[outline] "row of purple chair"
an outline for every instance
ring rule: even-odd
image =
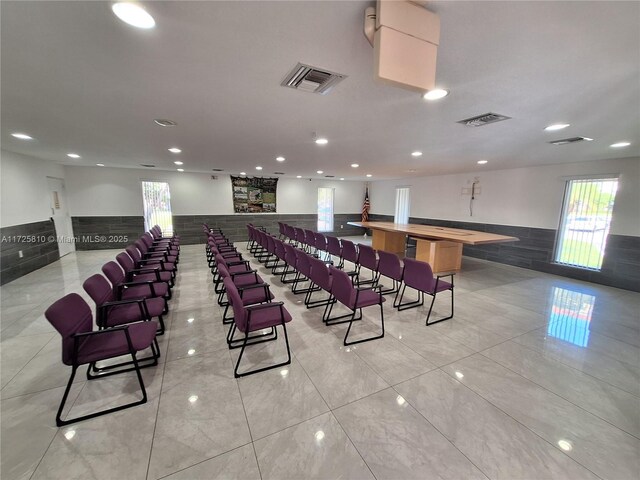
[[[140,369],[157,365],[161,353],[155,336],[164,333],[163,314],[167,312],[171,289],[174,283],[176,263],[179,251],[179,239],[175,236],[163,237],[159,226],[155,226],[124,252],[116,256],[118,263],[111,261],[103,266],[102,270],[109,280],[99,274],[91,276],[83,283],[83,287],[96,304],[96,323],[99,330],[93,330],[93,317],[91,309],[84,299],[76,293],[71,293],[54,302],[45,312],[45,317],[62,336],[62,362],[73,368],[56,416],[56,426],[62,426],[146,403],[147,395]],[[74,418],[61,419],[62,412],[78,368],[83,365],[88,365],[86,375],[89,380],[135,370],[142,395],[140,400]],[[130,355],[131,360],[113,362],[114,358]],[[150,349],[150,355],[139,359],[136,354]],[[111,361],[112,362],[98,366],[98,362]]]
[[[211,269],[215,291],[218,295],[218,304],[224,308],[222,318],[223,324],[229,324],[227,343],[230,349],[241,348],[234,370],[234,374],[236,378],[291,364],[291,355],[286,325],[292,318],[282,302],[275,302],[269,286],[258,274],[219,230],[213,230],[204,224],[203,229],[207,235],[206,250],[208,264]],[[282,326],[287,354],[287,360],[263,367],[251,369],[240,372],[240,366],[247,346],[278,340],[278,326]],[[238,330],[242,335],[236,339]],[[231,309],[233,316],[227,316]]]
[[[354,284],[359,286],[368,285],[375,287],[380,286],[379,290],[383,295],[395,294],[393,306],[400,311],[424,305],[424,294],[431,296],[431,302],[425,323],[428,326],[452,318],[454,314],[454,293],[453,273],[434,276],[432,269],[428,263],[409,258],[401,261],[398,255],[380,250],[376,251],[370,246],[362,244],[355,244],[349,240],[323,235],[313,231],[290,226],[279,222],[281,236],[306,251],[318,254],[324,252],[339,259],[338,268],[344,268],[345,260],[353,265],[353,270],[347,272],[353,279]],[[437,294],[445,291],[450,291],[451,297],[451,303],[450,314],[430,322],[431,315]],[[402,302],[408,286],[416,291],[418,296],[416,301]],[[392,281],[392,286],[388,289],[380,284],[382,276]],[[369,271],[371,275],[369,279],[363,279],[363,268]],[[450,276],[450,281],[442,280]]]
[[[322,319],[326,325],[334,325],[340,323],[349,323],[343,341],[344,346],[384,338],[384,315],[382,303],[386,300],[377,288],[354,286],[349,274],[331,264],[332,260],[324,259],[317,252],[311,253],[273,236],[250,225],[247,225],[250,242],[254,245],[253,251],[256,259],[264,264],[275,275],[280,275],[280,281],[285,284],[291,283],[293,294],[305,294],[304,304],[309,308],[321,306],[325,307]],[[354,322],[362,319],[362,308],[379,305],[381,330],[380,334],[354,340],[349,339]],[[331,317],[334,306],[338,302],[348,309],[349,313]],[[326,299],[312,300],[313,292],[323,290],[329,295]]]

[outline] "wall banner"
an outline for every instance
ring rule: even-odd
[[[249,177],[231,176],[233,195],[234,213],[276,213],[276,195],[278,178]]]

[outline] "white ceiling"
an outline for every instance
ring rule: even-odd
[[[373,78],[373,51],[362,34],[363,10],[373,2],[346,1],[340,2],[144,2],[157,24],[154,30],[139,30],[122,23],[111,12],[109,2],[1,2],[1,80],[2,148],[66,164],[135,167],[150,162],[165,170],[176,168],[167,147],[180,146],[187,171],[256,172],[255,165],[262,165],[266,176],[276,171],[318,178],[315,172],[361,180],[367,172],[377,179],[640,156],[640,2],[426,2],[441,18],[441,41],[438,53],[437,83],[452,93],[438,102],[424,102],[417,93],[376,83]],[[298,61],[348,75],[327,97],[280,87],[280,82]],[[513,119],[478,128],[464,127],[455,121],[492,111]],[[580,135],[593,138],[593,142],[562,146],[548,145],[549,140]],[[568,122],[572,126],[555,134],[543,131],[546,124]],[[179,126],[165,129],[154,125],[153,118],[169,118]],[[9,134],[21,130],[36,138],[32,142],[19,141]],[[313,132],[328,138],[330,143],[322,148],[313,143]],[[631,147],[615,150],[608,145],[621,140],[632,141]],[[82,154],[80,161],[65,157],[68,151]],[[422,158],[411,157],[412,150],[423,150]],[[475,163],[480,159],[490,160],[483,168]],[[282,164],[274,160],[280,154],[288,159]],[[354,162],[362,165],[357,171],[348,166]]]

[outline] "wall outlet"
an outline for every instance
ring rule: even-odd
[[[23,258],[24,256],[23,251],[21,250],[19,250],[18,253],[19,258]]]
[[[343,229],[344,227],[343,223],[342,225],[341,223],[340,228]]]
[[[471,188],[467,188],[463,187],[461,193],[463,195],[471,195]]]
[[[478,185],[476,185],[475,190],[475,194],[477,195],[481,194],[481,187]]]

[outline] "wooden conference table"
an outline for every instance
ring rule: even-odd
[[[349,225],[357,226],[373,230],[372,248],[398,254],[404,256],[406,245],[407,236],[417,239],[416,259],[428,262],[435,273],[459,271],[461,267],[463,244],[474,245],[519,241],[517,237],[506,236],[477,231],[426,225],[410,224],[397,224],[390,222],[348,222]]]

